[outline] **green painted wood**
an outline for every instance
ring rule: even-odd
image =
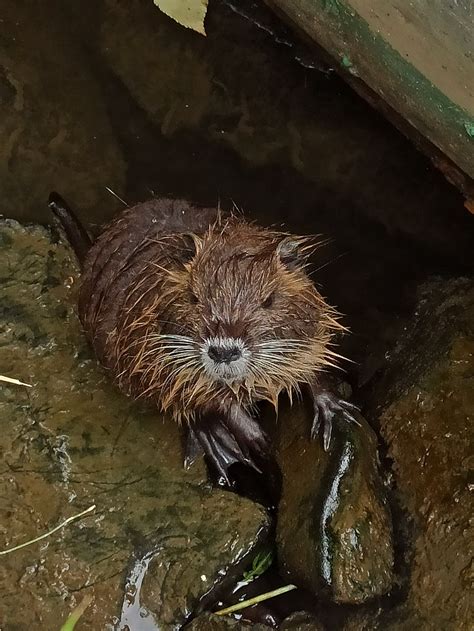
[[[360,79],[408,123],[451,160],[467,177],[474,178],[474,4],[469,0],[460,0],[456,3],[439,0],[315,0],[267,0],[268,4],[283,14],[339,61],[340,72]]]

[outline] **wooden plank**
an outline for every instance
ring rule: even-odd
[[[361,81],[406,122],[453,162],[441,164],[450,179],[466,191],[471,190],[474,174],[474,3],[469,0],[267,0],[268,4],[285,16],[339,61],[339,71],[357,83]],[[443,162],[439,153],[433,156],[438,163]]]

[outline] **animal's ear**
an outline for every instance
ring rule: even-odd
[[[294,269],[304,264],[305,260],[309,253],[308,240],[306,237],[290,236],[284,237],[279,243],[276,252],[282,264],[289,269]]]
[[[200,250],[202,246],[202,239],[194,233],[190,232],[182,234],[182,252],[180,252],[180,258],[183,263],[187,263],[191,261],[196,255]]]

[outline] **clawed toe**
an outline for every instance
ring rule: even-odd
[[[311,439],[315,441],[318,436],[321,425],[321,417],[322,415],[316,401],[313,396],[313,420],[311,428]]]
[[[258,422],[253,418],[242,408],[236,406],[232,409],[231,413],[226,421],[226,425],[229,429],[243,450],[248,454],[254,454],[263,458],[267,457],[270,449],[268,438]]]
[[[315,440],[319,434],[321,425],[323,425],[323,445],[325,452],[329,449],[331,441],[333,422],[336,417],[342,418],[346,421],[360,426],[360,422],[357,419],[354,413],[359,411],[358,407],[352,403],[346,401],[329,392],[323,390],[319,392],[312,390],[314,410],[314,415],[311,430],[311,439]]]
[[[184,459],[183,464],[185,469],[189,469],[193,465],[197,458],[203,454],[203,449],[194,430],[193,426],[187,426],[185,436]]]
[[[229,474],[229,469],[233,464],[240,463],[250,467],[261,474],[261,470],[256,461],[262,458],[268,445],[266,436],[259,426],[257,422],[239,408],[226,418],[216,415],[209,415],[200,419],[188,428],[184,462],[186,469],[202,454],[206,456],[210,465],[215,468],[218,475],[226,485],[233,486]]]

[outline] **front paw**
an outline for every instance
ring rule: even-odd
[[[360,411],[359,408],[353,404],[342,399],[328,390],[320,389],[316,387],[311,387],[311,391],[313,402],[313,409],[314,413],[311,431],[311,439],[316,439],[319,433],[321,426],[323,427],[323,442],[324,450],[327,451],[330,445],[333,424],[333,420],[338,416],[348,422],[352,422],[360,426],[359,422],[353,413]]]
[[[231,488],[233,484],[228,471],[232,464],[239,463],[249,466],[261,473],[257,462],[266,456],[268,452],[268,439],[258,423],[243,410],[235,407],[227,416],[220,413],[209,413],[198,419],[188,427],[186,450],[184,464],[187,469],[202,452],[207,458],[210,465],[214,467],[221,481]]]

